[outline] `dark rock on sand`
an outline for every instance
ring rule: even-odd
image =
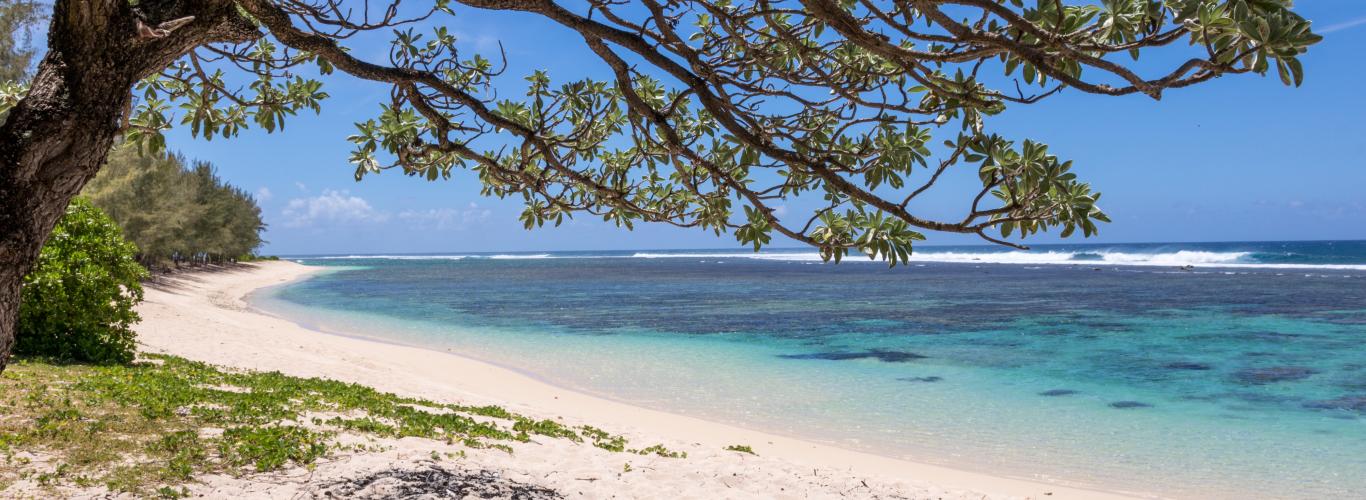
[[[1317,373],[1317,371],[1307,367],[1289,366],[1277,366],[1275,367],[1245,369],[1235,373],[1234,377],[1239,383],[1254,385],[1259,385],[1280,382],[1301,380]]]
[[[424,466],[414,469],[391,469],[373,472],[365,476],[346,479],[323,485],[316,496],[324,498],[406,499],[453,498],[499,498],[523,500],[543,500],[564,498],[557,491],[540,486],[520,482],[502,477],[498,472],[486,470],[450,470],[434,466]]]

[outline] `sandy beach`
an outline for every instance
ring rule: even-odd
[[[367,385],[381,390],[443,402],[501,406],[526,415],[576,425],[589,424],[624,436],[642,447],[657,443],[688,454],[682,459],[615,453],[565,440],[541,439],[515,445],[513,455],[497,450],[464,449],[464,458],[433,463],[431,456],[464,448],[426,439],[408,438],[377,443],[376,451],[339,453],[321,461],[311,470],[300,469],[238,478],[224,476],[204,477],[189,487],[192,493],[211,497],[278,498],[316,495],[318,484],[386,469],[438,467],[488,471],[505,478],[549,488],[571,498],[1117,498],[1122,495],[1022,479],[1007,478],[882,457],[628,405],[566,390],[511,370],[450,353],[341,336],[310,330],[290,321],[253,311],[243,299],[254,290],[306,278],[318,269],[284,261],[253,264],[230,270],[180,275],[147,290],[146,301],[137,308],[143,319],[137,328],[142,349],[235,368],[284,372],[289,375],[328,378]],[[758,456],[723,450],[733,444],[751,444]]]

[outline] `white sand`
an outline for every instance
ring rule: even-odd
[[[1119,495],[1038,482],[1006,478],[887,458],[622,404],[555,387],[510,370],[449,353],[338,336],[310,330],[289,321],[252,311],[242,299],[253,290],[303,278],[317,269],[289,262],[269,262],[240,270],[184,275],[171,287],[148,288],[145,302],[137,309],[144,319],[137,328],[144,351],[168,353],[220,365],[353,382],[404,395],[462,404],[496,404],[530,417],[556,419],[570,425],[589,424],[627,437],[634,448],[660,443],[688,453],[686,460],[608,452],[589,445],[539,437],[531,443],[517,444],[513,455],[494,450],[466,450],[467,457],[438,461],[436,465],[455,470],[491,470],[506,478],[555,489],[569,498],[1109,498]],[[384,451],[339,453],[323,461],[312,471],[300,469],[262,476],[205,478],[190,490],[211,497],[268,498],[311,496],[325,483],[392,467],[416,468],[431,464],[431,454],[457,453],[464,448],[430,440],[411,438],[379,442]],[[759,456],[723,451],[725,445],[750,444]]]

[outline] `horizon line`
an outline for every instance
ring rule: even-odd
[[[750,249],[746,246],[714,247],[664,248],[660,247],[644,248],[570,250],[525,250],[441,251],[408,252],[400,251],[288,253],[271,254],[278,257],[300,257],[349,255],[364,256],[387,255],[417,256],[453,255],[564,253],[609,252],[689,251],[745,251]],[[1044,243],[1032,245],[1031,250],[1040,247],[1076,246],[1137,245],[1219,244],[1313,243],[1353,243],[1366,242],[1366,238],[1355,239],[1261,240],[1185,241],[1144,241],[1110,242]],[[970,244],[932,244],[916,245],[915,248],[977,247],[999,248],[1005,251],[1022,251],[1006,246],[987,243],[974,243]],[[749,253],[761,253],[774,250],[808,250],[815,251],[817,247],[807,246],[771,247]]]

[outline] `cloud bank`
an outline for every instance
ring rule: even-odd
[[[326,189],[320,195],[290,199],[282,211],[283,227],[292,228],[316,228],[342,225],[381,224],[393,221],[402,223],[411,229],[429,231],[463,230],[484,223],[492,217],[492,211],[473,202],[463,209],[449,208],[417,209],[402,210],[396,214],[375,208],[368,200],[351,194],[347,191]]]
[[[324,190],[321,195],[312,197],[291,199],[281,213],[285,219],[283,226],[294,228],[308,227],[326,224],[342,224],[384,222],[390,219],[389,214],[375,210],[368,201],[360,197],[351,195],[348,191]]]

